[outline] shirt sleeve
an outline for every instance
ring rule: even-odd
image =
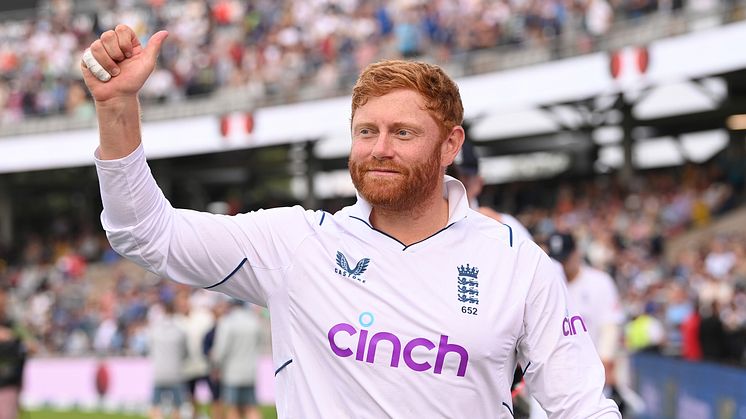
[[[624,317],[617,288],[612,277],[603,271],[598,271],[599,277],[597,279],[599,283],[599,293],[593,297],[599,297],[601,301],[598,303],[600,317],[597,321],[603,325],[611,324],[619,326],[623,323]]]
[[[520,250],[535,266],[534,274],[528,289],[523,321],[523,333],[518,342],[518,358],[525,371],[525,378],[529,390],[547,413],[549,418],[586,418],[621,419],[616,403],[603,397],[604,369],[581,317],[567,311],[567,293],[563,278],[558,273],[547,256],[530,242],[523,242]]]
[[[596,339],[597,343],[597,350],[602,360],[607,361],[613,360],[617,353],[619,346],[619,338],[624,317],[622,310],[618,292],[613,279],[606,273],[602,271],[597,271],[599,277],[595,278],[598,282],[599,293],[593,297],[599,299],[594,303],[594,307],[597,307],[598,319],[593,319],[598,322],[599,326],[598,331],[599,335]]]
[[[269,295],[284,284],[284,274],[292,259],[291,255],[305,238],[315,233],[312,227],[317,213],[297,207],[266,210],[232,216],[218,215],[202,212],[173,208],[156,183],[150,171],[141,145],[130,155],[118,160],[96,160],[96,164],[103,206],[101,221],[113,249],[122,255],[156,274],[189,285],[220,291],[237,298],[265,306]]]

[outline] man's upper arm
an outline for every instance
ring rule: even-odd
[[[298,207],[269,210],[235,216],[226,216],[188,210],[174,209],[158,187],[145,160],[144,153],[141,146],[129,156],[119,160],[96,161],[104,210],[101,217],[102,224],[113,247],[117,252],[155,273],[185,284],[218,290],[238,298],[265,305],[267,297],[282,280],[283,270],[292,259],[290,255],[304,238],[312,234],[313,214]]]
[[[566,291],[564,281],[552,264],[551,260],[531,243],[525,242],[520,250],[525,266],[534,265],[534,274],[527,295],[524,316],[524,332],[519,341],[518,350],[519,360],[526,370],[525,375],[529,390],[547,412],[550,418],[620,418],[617,407],[612,401],[605,399],[602,393],[604,384],[604,371],[582,318],[576,314],[568,311]]]

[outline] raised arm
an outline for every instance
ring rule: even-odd
[[[130,154],[139,146],[141,141],[140,116],[138,93],[153,70],[162,44],[168,35],[166,31],[159,31],[151,37],[146,47],[142,47],[134,31],[126,25],[118,25],[115,29],[104,32],[99,39],[91,44],[90,51],[95,59],[112,77],[106,82],[99,80],[82,61],[81,68],[84,80],[95,102],[100,134],[100,142],[98,157],[104,160],[109,160],[122,158]]]
[[[113,31],[107,31],[89,47],[95,62],[86,56],[88,66],[81,64],[83,75],[95,101],[100,130],[100,145],[95,157],[103,206],[101,221],[114,250],[150,271],[185,284],[223,292],[237,298],[263,305],[267,305],[267,296],[284,280],[284,271],[293,259],[290,255],[308,233],[313,213],[304,212],[300,207],[269,210],[235,216],[225,216],[174,208],[157,185],[147,164],[141,140],[140,113],[137,94],[153,70],[160,47],[168,34],[164,31],[154,34],[144,49],[130,28],[121,24]],[[101,75],[104,70],[112,75],[108,81],[100,81],[93,73]]]

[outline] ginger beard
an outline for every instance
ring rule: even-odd
[[[440,164],[441,158],[441,147],[437,146],[425,160],[408,167],[401,165],[390,160],[378,160],[372,157],[368,157],[362,161],[357,161],[350,157],[348,164],[353,184],[362,197],[374,207],[396,212],[411,211],[431,197],[442,176]],[[374,170],[391,170],[399,173],[395,176],[381,178],[368,173]]]

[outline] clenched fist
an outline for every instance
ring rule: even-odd
[[[98,79],[81,60],[81,70],[86,84],[96,102],[105,102],[115,98],[136,96],[155,67],[157,57],[163,42],[169,34],[165,31],[159,31],[150,38],[145,48],[142,47],[134,31],[126,25],[118,25],[115,29],[104,32],[99,39],[93,42],[89,48],[93,58],[112,76],[106,83]]]

